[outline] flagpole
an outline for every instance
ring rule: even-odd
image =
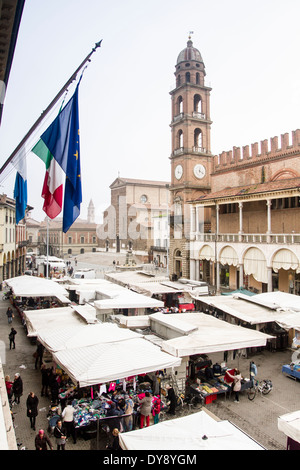
[[[46,253],[46,258],[47,262],[46,267],[46,277],[48,280],[49,274],[49,266],[48,262],[49,256],[49,218],[47,215],[47,236]]]
[[[43,111],[40,117],[36,121],[24,137],[10,156],[3,165],[0,170],[0,176],[5,169],[25,143],[28,139],[33,133],[52,108],[64,93],[68,86],[75,80],[78,73],[90,59],[93,53],[101,46],[102,40],[100,40],[94,47],[90,53],[86,57],[79,66],[62,88],[48,106],[45,111]]]

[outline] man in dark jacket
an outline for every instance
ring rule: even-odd
[[[17,332],[12,326],[10,333],[9,333],[10,349],[12,348],[12,345],[14,350],[15,348],[15,336],[17,333]]]
[[[39,401],[37,396],[33,393],[35,392],[30,392],[27,399],[26,403],[27,411],[27,416],[29,417],[32,429],[35,430],[35,424],[36,418],[38,414],[38,405]]]
[[[16,373],[12,387],[12,391],[14,395],[14,402],[18,404],[20,403],[20,397],[22,396],[23,392],[23,383],[19,373]]]

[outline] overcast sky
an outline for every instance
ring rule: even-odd
[[[96,222],[101,221],[103,211],[110,203],[110,185],[118,176],[163,181],[170,181],[171,128],[171,98],[169,92],[174,88],[175,80],[174,74],[177,56],[186,46],[190,30],[194,32],[192,39],[194,46],[200,51],[206,67],[206,85],[211,86],[211,114],[212,122],[211,145],[213,154],[291,132],[299,128],[300,92],[300,30],[299,26],[300,4],[299,0],[209,0],[116,0],[112,3],[105,0],[54,0],[50,2],[38,0],[26,0],[5,100],[0,135],[0,165],[4,163],[30,128],[97,42],[102,39],[102,46],[94,53],[80,85],[79,98],[83,200],[81,217],[86,219],[88,202],[93,199],[96,210]],[[34,207],[33,216],[36,220],[44,220],[41,193],[46,168],[40,159],[31,153],[28,158],[28,203]],[[13,196],[15,171],[2,184],[0,191]]]

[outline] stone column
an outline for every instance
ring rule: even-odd
[[[243,203],[241,202],[239,202],[239,241],[242,241],[243,227]]]
[[[271,200],[267,200],[267,204],[266,202],[267,208],[267,242],[270,243],[271,241],[271,236],[270,236],[272,232],[271,227],[271,207],[272,203]]]
[[[190,279],[192,280],[196,280],[196,260],[192,259],[190,259]]]
[[[200,260],[196,260],[196,273],[195,280],[198,281],[200,280]]]
[[[268,286],[267,288],[268,292],[272,292],[272,267],[267,267],[268,282]]]
[[[239,267],[239,287],[242,288],[244,287],[244,275],[243,275],[244,273],[243,264],[240,264]]]

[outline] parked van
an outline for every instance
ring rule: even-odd
[[[79,271],[74,272],[73,276],[71,276],[75,279],[94,279],[96,278],[96,274],[94,269],[90,269],[86,268],[88,269],[82,269]]]

